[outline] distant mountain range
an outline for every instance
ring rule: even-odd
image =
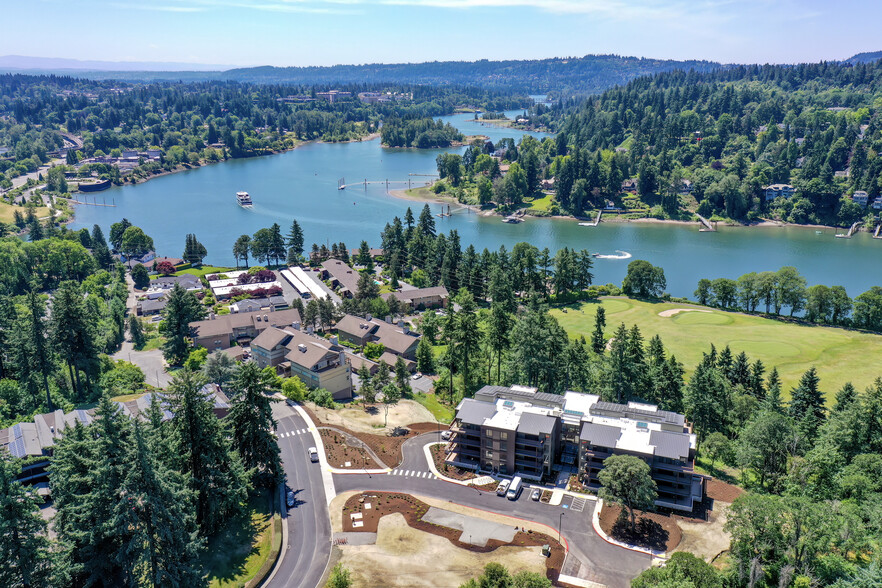
[[[11,56],[0,57],[0,70],[39,74],[51,73],[103,80],[116,79],[127,81],[194,81],[207,80],[257,83],[330,86],[344,84],[372,84],[465,85],[507,89],[519,92],[535,94],[549,93],[556,97],[593,94],[642,76],[678,69],[705,72],[730,66],[711,61],[695,60],[682,61],[607,55],[589,55],[582,57],[558,58],[536,60],[476,61],[439,61],[418,63],[342,65],[329,66],[289,67],[266,66],[228,69],[224,66],[181,63],[86,61],[72,59]],[[882,57],[881,51],[858,54],[844,61],[855,63],[874,61]]]
[[[89,60],[81,60],[65,58],[54,58],[8,55],[0,57],[0,70],[15,70],[38,71],[49,70],[53,72],[66,71],[70,72],[77,71],[135,72],[150,71],[154,72],[189,71],[216,71],[228,69],[232,66],[213,64],[205,64],[170,62],[111,61]]]
[[[869,63],[877,61],[882,58],[882,51],[876,51],[874,52],[866,52],[857,54],[846,60],[848,62],[853,64],[860,63]]]

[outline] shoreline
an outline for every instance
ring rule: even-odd
[[[498,212],[494,209],[483,209],[476,205],[461,203],[451,197],[440,197],[434,195],[428,198],[407,194],[407,189],[395,189],[387,192],[388,195],[401,200],[443,205],[455,205],[464,209],[468,209],[481,216],[497,216],[503,219],[506,215]],[[756,228],[794,228],[830,231],[845,231],[847,227],[837,227],[826,225],[817,225],[789,223],[767,219],[763,219],[749,224],[722,224],[723,228],[741,229]],[[660,224],[688,226],[692,225],[699,226],[700,222],[672,219],[660,219],[648,217],[634,219],[622,218],[617,215],[609,215],[602,219],[601,223],[620,224],[634,223],[639,224]],[[561,221],[585,222],[590,220],[586,217],[578,217],[562,215],[538,216],[533,216],[527,213],[524,219],[547,219]],[[868,232],[863,229],[857,232]]]

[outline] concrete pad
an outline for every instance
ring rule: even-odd
[[[435,507],[431,507],[422,517],[424,521],[446,527],[461,530],[460,541],[469,543],[478,546],[483,546],[491,539],[495,539],[505,543],[512,541],[516,533],[515,527],[506,525],[453,512]]]
[[[479,486],[496,482],[496,480],[490,476],[481,476],[470,480],[470,484]]]
[[[555,506],[560,505],[565,494],[564,490],[558,489],[554,489],[552,493],[549,504]]]
[[[343,532],[339,533],[334,533],[333,539],[337,544],[354,545],[372,545],[376,544],[377,537],[377,533],[359,532]]]
[[[348,467],[347,468],[351,467],[351,462],[348,461],[344,463],[344,467]]]
[[[363,507],[364,507],[365,510],[368,510],[372,508],[372,507],[371,503],[364,503]]]

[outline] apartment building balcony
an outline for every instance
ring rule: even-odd
[[[680,476],[672,475],[672,474],[655,471],[650,476],[657,481],[662,481],[675,484],[682,484],[690,488],[692,481],[692,477],[691,473],[687,475]]]
[[[448,445],[447,451],[448,455],[459,454],[465,456],[473,457],[476,460],[480,458],[481,454],[481,449],[455,443],[452,443]]]
[[[467,455],[463,455],[456,452],[451,452],[445,460],[445,463],[454,466],[463,468],[476,470],[480,469],[480,460]]]
[[[515,441],[516,445],[522,445],[532,447],[540,448],[544,447],[545,443],[539,440],[532,440],[525,438],[521,437],[517,437]]]

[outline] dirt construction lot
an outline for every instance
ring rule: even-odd
[[[367,410],[361,405],[346,406],[335,410],[328,410],[309,403],[309,408],[320,419],[324,425],[343,427],[357,433],[383,434],[392,431],[396,426],[405,427],[413,423],[426,423],[434,421],[434,416],[425,408],[415,401],[403,399],[398,404],[389,407],[387,428],[383,428],[384,420],[384,407],[380,404],[369,406]]]
[[[713,511],[708,512],[708,521],[692,521],[687,519],[679,518],[677,523],[681,530],[681,541],[675,551],[688,551],[710,563],[720,552],[729,549],[730,536],[722,529],[727,519],[727,512],[730,505],[722,502],[715,502]]]
[[[382,586],[408,588],[414,586],[458,587],[474,576],[478,575],[487,563],[498,562],[514,573],[524,570],[545,574],[545,558],[540,554],[541,547],[501,547],[489,553],[477,553],[455,547],[445,538],[411,528],[400,514],[386,515],[379,521],[376,545],[338,547],[342,553],[341,563],[351,570],[354,588]]]

